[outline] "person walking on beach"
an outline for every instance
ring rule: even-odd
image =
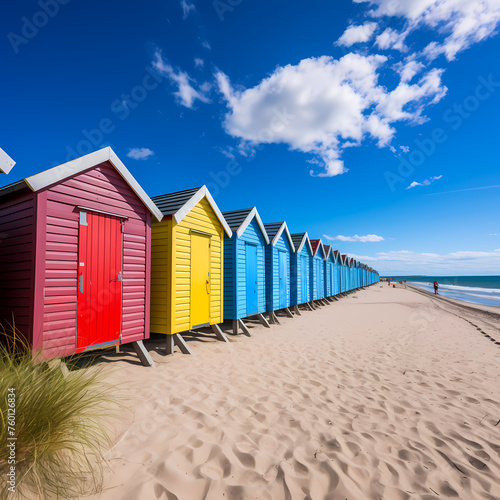
[[[437,281],[434,281],[434,291],[437,296],[438,293],[438,288],[439,286]]]

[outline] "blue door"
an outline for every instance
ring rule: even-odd
[[[301,256],[301,299],[303,304],[309,301],[308,294],[308,286],[307,288],[308,280],[308,256]]]
[[[286,252],[279,251],[279,307],[284,308],[288,306],[287,301],[287,284],[288,286],[287,279],[288,274],[287,269],[287,256]]]
[[[257,261],[257,247],[258,246],[246,243],[246,311],[247,315],[256,314],[258,311],[258,284]]]

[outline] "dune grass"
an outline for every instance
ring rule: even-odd
[[[0,498],[81,498],[97,492],[102,488],[102,448],[110,442],[103,422],[116,410],[109,390],[103,385],[104,371],[97,367],[69,370],[67,364],[60,360],[44,361],[40,353],[34,355],[31,348],[16,331],[15,325],[9,325],[8,330],[0,329],[0,409],[1,416],[0,439],[0,471],[2,478],[0,485]],[[12,494],[3,480],[9,467],[8,432],[7,420],[8,406],[8,393],[13,387],[15,395],[15,440],[16,494]]]

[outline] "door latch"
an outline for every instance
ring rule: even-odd
[[[123,277],[122,273],[119,273],[117,276],[117,281],[123,281]]]
[[[79,292],[82,293],[83,293],[83,275],[79,275],[78,280],[78,284]]]

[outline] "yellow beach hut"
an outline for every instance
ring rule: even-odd
[[[167,353],[172,353],[175,343],[185,354],[192,354],[180,333],[199,328],[210,326],[219,340],[228,341],[218,325],[223,322],[223,257],[224,235],[232,236],[232,232],[206,186],[151,198],[163,215],[162,221],[152,224],[151,281],[151,332],[167,334]]]

